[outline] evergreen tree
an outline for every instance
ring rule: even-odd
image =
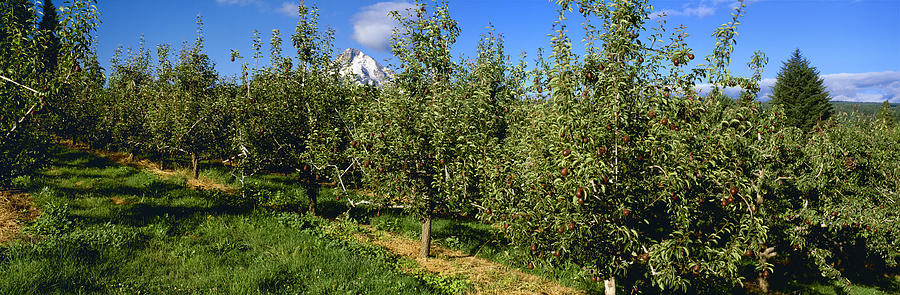
[[[895,120],[891,111],[891,107],[889,101],[885,100],[882,104],[881,108],[877,116],[877,120],[885,125],[890,127],[894,125]]]
[[[45,0],[43,7],[43,17],[39,24],[39,34],[43,39],[42,57],[44,62],[43,73],[55,72],[58,62],[59,46],[59,40],[57,36],[57,29],[59,25],[56,9],[51,0]]]
[[[894,118],[895,122],[900,122],[900,107],[896,107],[895,110],[894,114]]]
[[[790,58],[783,65],[778,74],[771,98],[773,103],[782,105],[786,113],[788,124],[807,132],[818,122],[826,120],[833,114],[833,108],[829,101],[829,94],[826,90],[816,68],[811,66],[808,60],[801,55],[800,50],[796,49]]]

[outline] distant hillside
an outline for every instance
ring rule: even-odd
[[[881,102],[855,102],[835,101],[831,101],[832,104],[836,113],[839,112],[846,112],[850,113],[854,111],[864,115],[871,115],[873,116],[879,112],[881,108]],[[896,103],[891,103],[892,111],[896,111],[900,104]]]
[[[830,101],[834,109],[835,113],[843,113],[841,112],[851,113],[856,112],[862,116],[872,118],[880,111],[882,102],[857,102],[835,101]],[[891,105],[892,110],[896,118],[898,115],[898,108],[900,108],[900,103],[893,103]],[[771,100],[763,102],[763,108],[768,108],[771,104]]]

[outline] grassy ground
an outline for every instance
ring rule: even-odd
[[[247,206],[236,206],[229,197],[217,192],[192,190],[186,187],[183,179],[161,178],[130,167],[116,165],[104,158],[83,152],[60,150],[52,167],[37,177],[16,179],[16,185],[30,192],[43,214],[23,231],[23,236],[11,243],[0,247],[0,294],[94,293],[131,294],[218,293],[241,294],[257,293],[356,294],[431,294],[441,289],[429,275],[412,275],[403,270],[412,264],[378,249],[339,238],[344,234],[320,219]]]

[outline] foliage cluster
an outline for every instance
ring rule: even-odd
[[[80,0],[66,1],[65,5],[58,8],[50,1],[43,2],[42,8],[32,1],[17,0],[0,2],[0,85],[0,185],[7,185],[9,181],[19,175],[29,174],[46,163],[46,145],[44,139],[48,134],[68,131],[69,122],[65,119],[73,113],[74,97],[85,89],[97,89],[98,83],[99,67],[92,63],[91,57],[95,55],[92,46],[93,34],[98,24],[98,12],[92,0]],[[86,71],[82,71],[81,64],[85,64]],[[37,11],[43,15],[39,20]]]
[[[281,32],[272,31],[267,65],[261,65],[263,42],[254,32],[249,60],[232,50],[231,59],[243,65],[239,78],[221,78],[205,50],[200,17],[196,42],[184,46],[173,61],[169,44],[157,47],[155,61],[143,44],[134,52],[116,51],[105,88],[89,46],[96,15],[84,5],[59,25],[60,58],[53,62],[42,53],[56,42],[34,24],[33,10],[4,10],[4,24],[26,24],[24,29],[3,25],[3,72],[24,84],[56,85],[45,90],[59,108],[22,127],[7,117],[32,116],[28,106],[42,104],[36,93],[4,83],[3,128],[17,131],[3,138],[0,167],[11,167],[2,180],[34,169],[40,162],[40,143],[52,134],[102,147],[162,158],[176,153],[189,158],[193,178],[199,177],[201,159],[221,160],[232,167],[245,199],[263,200],[246,183],[247,177],[266,171],[295,174],[309,201],[308,212],[316,214],[320,185],[330,182],[344,191],[350,185],[362,185],[371,192],[370,204],[400,207],[421,221],[422,255],[429,256],[431,221],[435,216],[476,217],[501,229],[512,243],[526,250],[528,268],[578,267],[588,280],[628,291],[688,290],[713,292],[755,279],[764,291],[770,276],[786,263],[807,263],[824,277],[845,283],[859,266],[876,270],[895,266],[899,243],[900,131],[891,123],[889,106],[874,122],[846,117],[830,118],[819,75],[796,52],[779,79],[772,108],[755,100],[767,58],[759,51],[748,62],[750,77],[732,76],[730,67],[743,5],[736,7],[732,20],[714,30],[715,48],[697,64],[683,26],[670,31],[662,17],[651,27],[652,6],[645,0],[559,0],[559,18],[550,37],[549,55],[539,52],[533,65],[510,63],[502,37],[492,32],[484,34],[471,60],[451,55],[460,30],[445,3],[416,2],[413,9],[391,13],[400,25],[391,41],[398,74],[383,88],[355,84],[341,77],[332,56],[333,31],[319,29],[317,10],[301,5],[295,33],[290,37],[296,56],[283,56]],[[585,52],[577,54],[566,29],[570,17],[583,18]],[[275,207],[294,203],[298,192],[293,191],[267,199]],[[279,217],[287,225],[306,227],[308,221]],[[45,82],[37,69],[53,70],[60,74]],[[809,114],[827,114],[806,119],[792,106],[800,103]],[[724,95],[727,86],[743,90],[736,100]],[[39,223],[59,224],[55,212]],[[700,83],[712,85],[709,93],[698,92]],[[437,280],[434,285],[454,287],[457,283]]]

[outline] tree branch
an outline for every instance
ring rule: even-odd
[[[7,138],[17,129],[17,127],[25,121],[27,117],[33,113],[35,109],[39,104],[43,104],[43,97],[45,94],[29,87],[21,84],[8,78],[4,76],[0,75],[0,79],[4,80],[31,91],[39,95],[38,97],[39,101],[32,105],[20,119],[16,121],[12,128],[6,133],[4,137]]]

